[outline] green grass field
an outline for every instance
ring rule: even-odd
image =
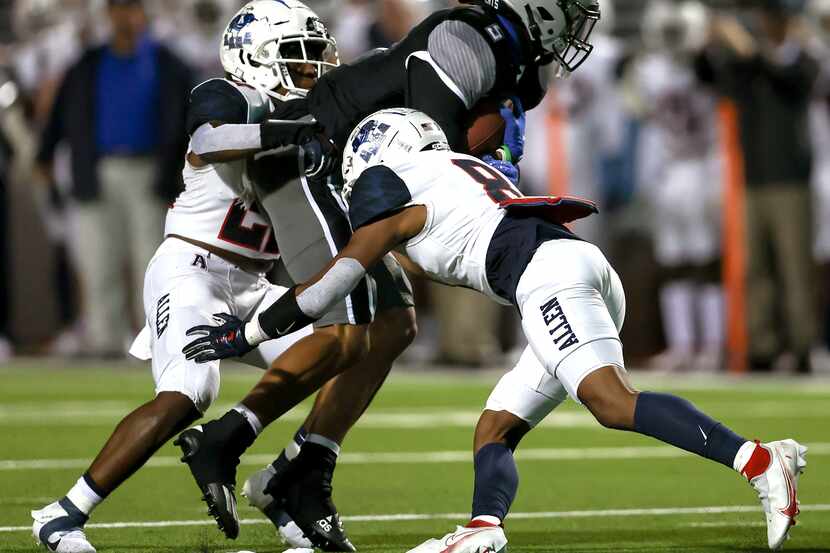
[[[524,440],[519,455],[521,490],[506,526],[511,552],[705,552],[766,550],[766,533],[755,494],[734,472],[635,435],[602,429],[576,403],[568,402]],[[498,374],[458,375],[407,372],[398,368],[347,442],[335,478],[335,500],[359,551],[402,552],[461,523],[469,509],[472,484],[471,444],[474,421]],[[0,552],[37,552],[30,534],[29,511],[62,496],[82,472],[122,415],[152,396],[150,372],[140,368],[71,366],[29,361],[0,369]],[[722,380],[635,376],[638,387],[678,392],[746,436],[768,440],[792,437],[811,447],[800,491],[802,513],[786,551],[830,552],[830,380],[788,381]],[[284,551],[270,526],[251,508],[241,504],[242,533],[236,542],[225,541],[206,514],[188,470],[175,459],[179,449],[167,444],[154,459],[95,512],[87,533],[100,552],[224,552],[248,549],[260,553]],[[239,482],[278,453],[306,412],[299,408],[268,429],[242,461]],[[210,413],[219,414],[243,394],[257,378],[257,371],[233,368],[224,371],[220,401]]]

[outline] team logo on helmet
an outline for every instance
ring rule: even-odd
[[[252,37],[250,32],[243,32],[246,27],[257,20],[253,13],[241,13],[234,18],[228,26],[226,34],[224,36],[224,46],[230,49],[238,49],[246,45],[252,44]]]
[[[386,132],[391,126],[385,123],[380,123],[375,120],[370,120],[363,125],[352,142],[352,149],[353,153],[358,154],[363,161],[367,162],[377,153]]]

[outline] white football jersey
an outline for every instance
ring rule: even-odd
[[[427,209],[427,222],[422,232],[404,244],[406,254],[433,279],[446,284],[471,288],[483,293],[502,304],[509,305],[508,301],[494,293],[488,282],[486,267],[486,255],[494,232],[506,213],[499,205],[500,200],[522,197],[520,193],[504,175],[476,158],[447,151],[426,151],[413,154],[404,163],[393,167],[375,166],[365,170],[353,187],[350,199],[350,217],[353,227],[357,228],[378,218],[383,214],[405,206],[424,205]]]
[[[272,225],[256,204],[248,205],[240,196],[246,188],[246,160],[227,163],[211,164],[197,168],[186,162],[183,171],[185,189],[170,207],[166,218],[165,235],[174,234],[199,241],[249,258],[260,259],[274,259],[279,256]],[[190,132],[205,122],[216,120],[228,123],[256,123],[270,111],[270,99],[255,89],[223,79],[212,79],[195,88],[191,95],[189,122]]]

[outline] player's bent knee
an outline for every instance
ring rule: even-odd
[[[399,353],[403,351],[411,345],[417,335],[418,329],[415,310],[414,308],[400,308],[385,311],[377,315],[375,320],[372,324],[372,334],[376,340],[381,339],[392,349]]]
[[[351,325],[339,324],[318,329],[314,332],[327,335],[332,338],[327,345],[336,360],[337,367],[342,370],[356,363],[365,357],[368,353],[371,345],[369,329],[369,325]]]
[[[526,421],[507,411],[493,411],[485,408],[480,417],[475,430],[474,449],[476,453],[484,446],[491,443],[502,443],[514,451],[522,438],[530,431],[531,427]]]
[[[628,430],[634,428],[634,415],[638,393],[629,385],[620,368],[612,365],[608,365],[594,371],[587,375],[580,384],[577,392],[579,399],[589,410],[600,424],[607,428]]]

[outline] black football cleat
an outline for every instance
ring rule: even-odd
[[[296,459],[283,471],[277,472],[265,488],[265,492],[279,502],[287,515],[293,520],[313,546],[324,551],[335,552],[353,552],[357,550],[347,536],[331,496],[332,489],[331,484],[336,458],[328,449],[316,444],[305,443]]]
[[[202,498],[207,504],[209,515],[214,518],[220,531],[229,539],[236,539],[239,534],[239,522],[235,494],[235,476],[238,459],[228,459],[219,445],[208,434],[209,428],[197,426],[185,431],[174,441],[174,445],[180,447],[183,453],[181,461],[187,464],[202,493]]]

